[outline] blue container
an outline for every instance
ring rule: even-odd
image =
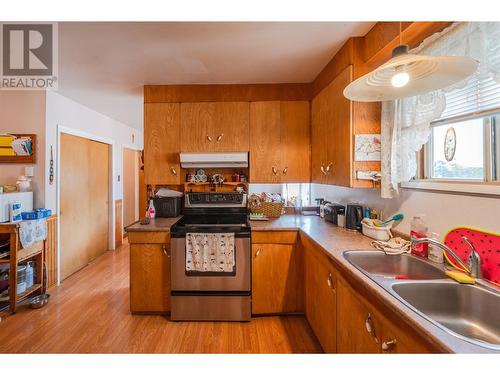
[[[22,212],[22,219],[25,220],[35,220],[42,219],[48,217],[52,214],[50,209],[39,208],[32,211]]]

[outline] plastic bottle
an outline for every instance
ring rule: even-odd
[[[156,212],[154,206],[152,198],[149,203],[148,212],[148,216],[150,219],[154,219],[155,217]]]
[[[320,217],[323,218],[324,218],[324,214],[325,202],[323,199],[320,203]]]
[[[410,234],[411,238],[422,238],[427,237],[428,228],[424,221],[425,215],[416,215],[412,217],[411,225],[411,229]],[[412,246],[411,251],[412,254],[422,257],[428,257],[429,251],[429,247],[427,243],[423,243]]]
[[[438,247],[433,245],[429,245],[429,250],[428,259],[433,262],[440,264],[444,262],[443,250]],[[431,238],[435,240],[439,240],[439,236],[437,233],[433,232],[428,236]]]
[[[26,263],[26,289],[27,289],[31,288],[34,284],[34,269],[33,262],[31,261]]]

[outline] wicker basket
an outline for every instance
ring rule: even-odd
[[[258,213],[270,218],[276,218],[281,216],[282,214],[283,209],[284,205],[283,203],[267,202],[261,202],[258,204],[251,203],[250,205],[250,209],[251,213]]]

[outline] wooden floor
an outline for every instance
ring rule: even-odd
[[[50,303],[44,308],[37,310],[22,307],[15,315],[4,316],[0,324],[0,353],[319,353],[321,349],[304,316],[272,317],[258,317],[247,323],[213,322],[173,322],[163,316],[143,316],[129,314],[129,248],[126,244],[119,250],[102,255],[89,265],[64,281],[61,286],[52,289]]]

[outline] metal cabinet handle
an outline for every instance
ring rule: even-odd
[[[327,173],[323,164],[322,164],[320,168],[321,172],[325,175],[327,175]]]
[[[213,140],[211,136],[207,135],[206,137],[209,142],[212,142]]]
[[[327,279],[327,284],[330,289],[333,289],[333,282],[332,275],[330,272]]]
[[[388,351],[392,349],[396,345],[397,341],[396,339],[391,339],[393,340],[383,342],[382,345],[382,351]]]
[[[222,139],[224,135],[222,132],[217,138],[217,142],[220,142]]]
[[[169,258],[170,258],[170,251],[168,246],[167,245],[163,245],[162,248],[163,253]]]
[[[367,332],[373,337],[376,342],[378,342],[378,338],[376,336],[372,321],[372,318],[370,313],[369,312],[365,321],[365,327]]]
[[[277,175],[278,171],[276,166],[272,166],[272,171],[274,175]]]
[[[259,250],[258,248],[255,254],[255,257],[259,256],[259,255],[261,251],[260,247]]]
[[[282,172],[284,176],[285,174],[286,176],[288,169],[288,167],[285,167]]]
[[[173,175],[177,175],[177,172],[174,167],[171,167],[171,172]]]
[[[329,163],[327,167],[326,168],[326,172],[329,173],[331,169],[333,163]]]

